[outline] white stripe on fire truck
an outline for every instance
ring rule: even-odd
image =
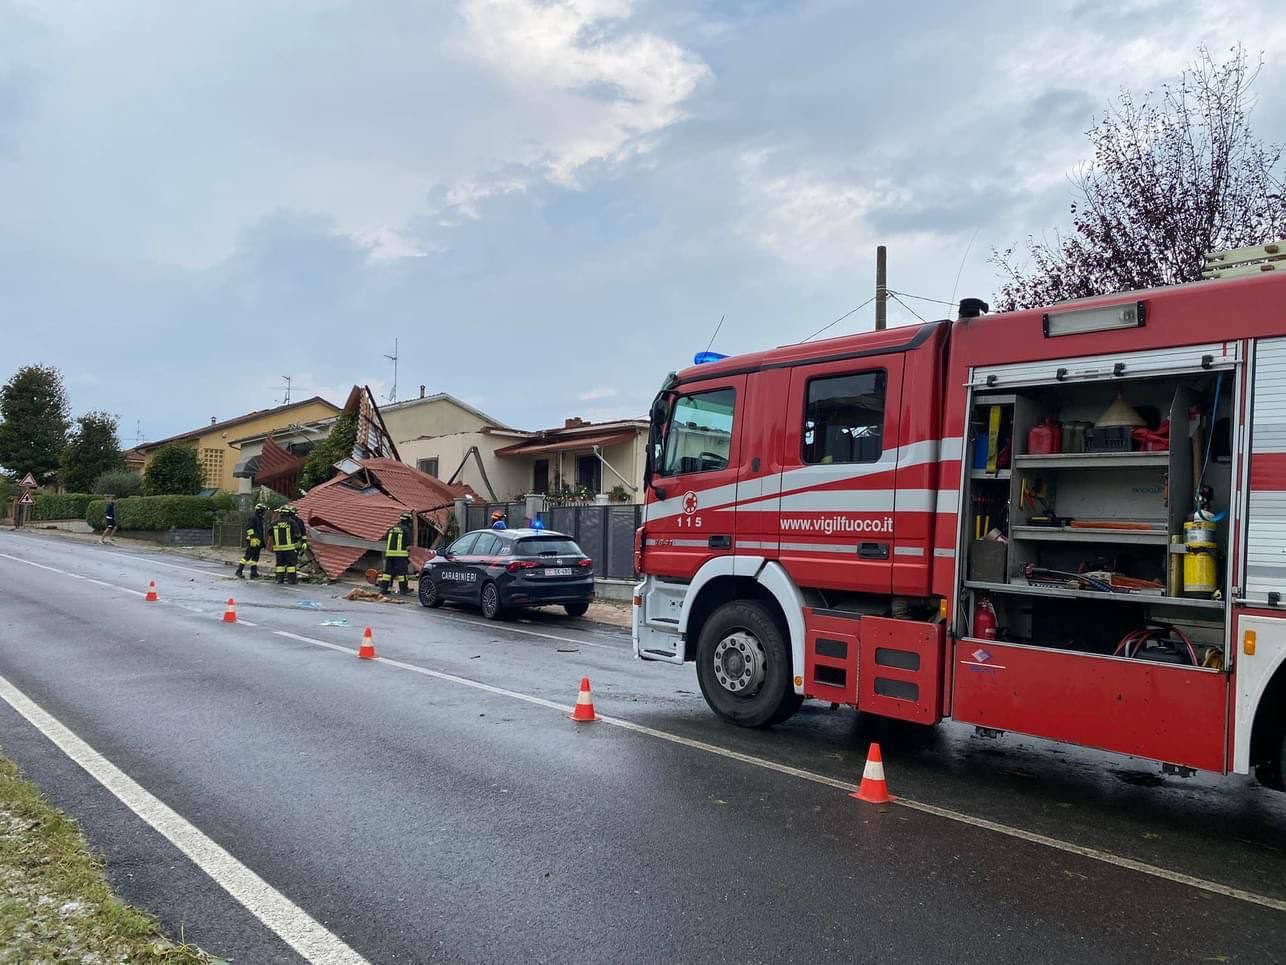
[[[764,477],[760,497],[755,501],[776,501],[779,480],[780,490],[805,490],[811,485],[852,480],[875,474],[937,462],[939,458],[939,442],[931,439],[884,451],[878,463],[854,464],[845,476],[835,476],[835,465],[810,465],[787,470],[779,476]],[[697,492],[700,510],[706,512],[728,509],[737,499],[738,483],[734,482]],[[675,496],[647,505],[647,520],[653,522],[682,513],[686,491]],[[749,482],[739,483],[745,489]],[[656,483],[664,487],[664,479]],[[742,505],[753,506],[753,501]]]
[[[646,540],[646,545],[652,547],[682,547],[686,548],[695,547],[708,547],[708,540],[692,539],[649,539]]]
[[[954,558],[955,554],[954,548],[934,548],[933,555],[938,558]]]
[[[924,548],[916,546],[895,546],[893,555],[922,557],[926,554]]]

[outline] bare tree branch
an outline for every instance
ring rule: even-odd
[[[1257,140],[1248,120],[1255,103],[1252,89],[1262,67],[1262,59],[1252,67],[1240,45],[1219,63],[1204,46],[1176,81],[1139,100],[1123,90],[1087,133],[1094,158],[1077,169],[1072,179],[1081,197],[1071,205],[1071,233],[1055,232],[1053,240],[1026,238],[1024,257],[1016,254],[1017,245],[991,254],[1004,279],[998,301],[1002,309],[1029,307],[1107,292],[1148,288],[1199,280],[1205,253],[1286,238],[1286,195],[1280,173],[1284,147]]]

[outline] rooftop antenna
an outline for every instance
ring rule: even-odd
[[[281,404],[290,404],[292,387],[292,377],[284,374],[282,377],[284,385],[270,387],[276,390],[283,391],[283,396]]]
[[[398,340],[395,336],[395,345],[393,355],[385,354],[384,357],[392,362],[394,370],[392,387],[388,395],[389,402],[394,403],[397,401],[397,389],[398,367],[399,354],[398,353]]]
[[[706,352],[709,352],[718,333],[726,317],[726,313],[723,313],[715,329],[707,346]]]
[[[136,419],[135,448],[141,445],[143,441],[143,436],[141,428],[141,419]]]

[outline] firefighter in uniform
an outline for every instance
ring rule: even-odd
[[[273,527],[273,540],[276,557],[275,572],[277,583],[298,584],[297,567],[300,551],[307,548],[302,522],[298,519],[296,507],[289,505],[282,508],[281,515]]]
[[[381,593],[388,593],[392,584],[397,584],[398,593],[402,595],[409,593],[408,577],[409,567],[409,548],[411,540],[412,516],[411,512],[404,512],[398,522],[386,533],[383,571],[380,580]]]
[[[243,553],[235,573],[237,578],[245,578],[245,567],[250,566],[250,579],[259,579],[258,565],[261,550],[265,536],[265,523],[264,516],[267,506],[260,502],[255,507],[253,516],[247,524],[243,540]]]

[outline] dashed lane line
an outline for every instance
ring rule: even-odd
[[[1119,855],[908,798],[896,798],[895,805],[957,823],[984,830],[1214,894],[1286,913],[1286,901],[1237,888]],[[601,722],[629,731],[821,785],[848,792],[856,791],[856,785],[825,775],[660,730],[620,718],[600,715]],[[532,695],[386,657],[375,657],[372,662],[564,713],[571,713],[573,707]],[[353,648],[282,630],[271,630],[275,635],[348,655],[353,654]],[[0,553],[4,558],[60,573],[64,571]],[[519,631],[542,636],[553,636],[532,631]],[[114,587],[139,595],[136,591],[121,587]],[[471,624],[475,621],[446,618]]]
[[[162,835],[264,925],[308,961],[325,965],[365,965],[367,960],[162,801],[158,799],[0,675],[0,697],[63,752],[144,821]]]

